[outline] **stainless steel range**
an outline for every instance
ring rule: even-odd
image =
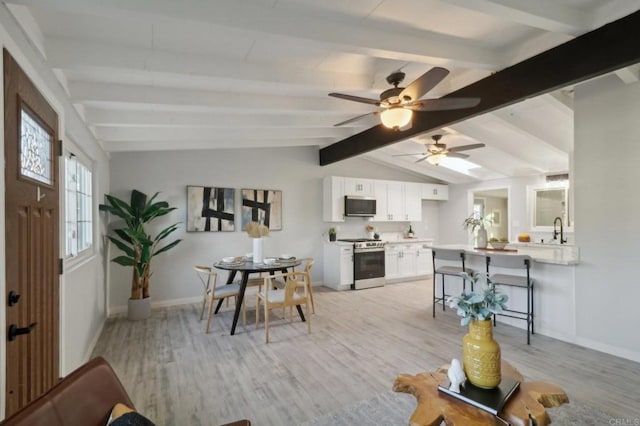
[[[384,242],[379,240],[363,239],[344,239],[339,241],[354,242],[354,253],[353,257],[354,267],[354,283],[351,289],[363,289],[385,285],[385,257]]]

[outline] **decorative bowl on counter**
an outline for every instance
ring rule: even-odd
[[[508,242],[488,242],[488,243],[491,247],[492,248],[498,250],[504,250],[505,246],[510,243]]]

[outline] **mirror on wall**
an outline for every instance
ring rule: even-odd
[[[509,193],[508,188],[498,188],[496,189],[491,189],[475,190],[471,192],[472,208],[472,212],[477,215],[485,217],[490,219],[491,223],[486,226],[488,238],[510,238],[509,233],[509,201]]]
[[[569,212],[569,191],[568,182],[558,183],[560,184],[528,187],[529,193],[529,206],[532,230],[546,230],[553,228],[555,219],[559,217],[561,219],[565,229],[571,228],[573,225]]]

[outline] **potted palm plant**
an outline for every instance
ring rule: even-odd
[[[150,314],[150,303],[149,284],[151,273],[151,262],[152,258],[176,246],[181,240],[175,240],[167,244],[160,246],[163,241],[179,227],[177,223],[166,227],[152,237],[144,227],[157,218],[166,215],[177,208],[170,207],[166,201],[155,201],[158,193],[154,194],[150,199],[143,193],[134,189],[131,194],[129,203],[111,195],[106,195],[108,204],[100,204],[99,209],[110,213],[120,219],[117,223],[112,235],[106,237],[124,253],[110,260],[120,265],[133,267],[133,273],[131,285],[131,295],[128,306],[129,310],[129,319],[135,320],[148,318]]]
[[[461,326],[469,325],[469,333],[463,337],[463,364],[465,373],[472,384],[482,388],[493,388],[499,385],[501,380],[500,360],[501,356],[499,344],[493,339],[492,316],[502,312],[506,307],[508,296],[496,291],[495,285],[490,279],[486,273],[478,273],[472,276],[467,273],[461,273],[463,279],[471,281],[474,288],[479,288],[483,280],[485,284],[480,293],[464,293],[447,299],[452,308],[457,308],[457,314],[462,317]]]

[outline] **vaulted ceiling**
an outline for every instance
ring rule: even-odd
[[[434,66],[446,67],[451,73],[424,98],[438,98],[640,9],[640,0],[436,0],[237,0],[233,1],[163,0],[12,0],[4,2],[58,77],[82,117],[107,152],[305,146],[324,148],[378,124],[375,115],[337,127],[333,124],[376,110],[375,106],[328,97],[329,91],[374,98],[390,86],[385,79],[392,71],[403,70],[406,85]],[[456,183],[504,177],[567,171],[573,144],[572,86],[546,94],[363,154],[372,161],[449,182]],[[484,143],[486,147],[467,152],[478,167],[460,173],[425,161],[415,163],[420,156],[393,157],[398,154],[421,153],[434,133],[445,133],[443,141],[449,146]],[[624,83],[636,83],[639,77],[637,64],[616,72]]]

